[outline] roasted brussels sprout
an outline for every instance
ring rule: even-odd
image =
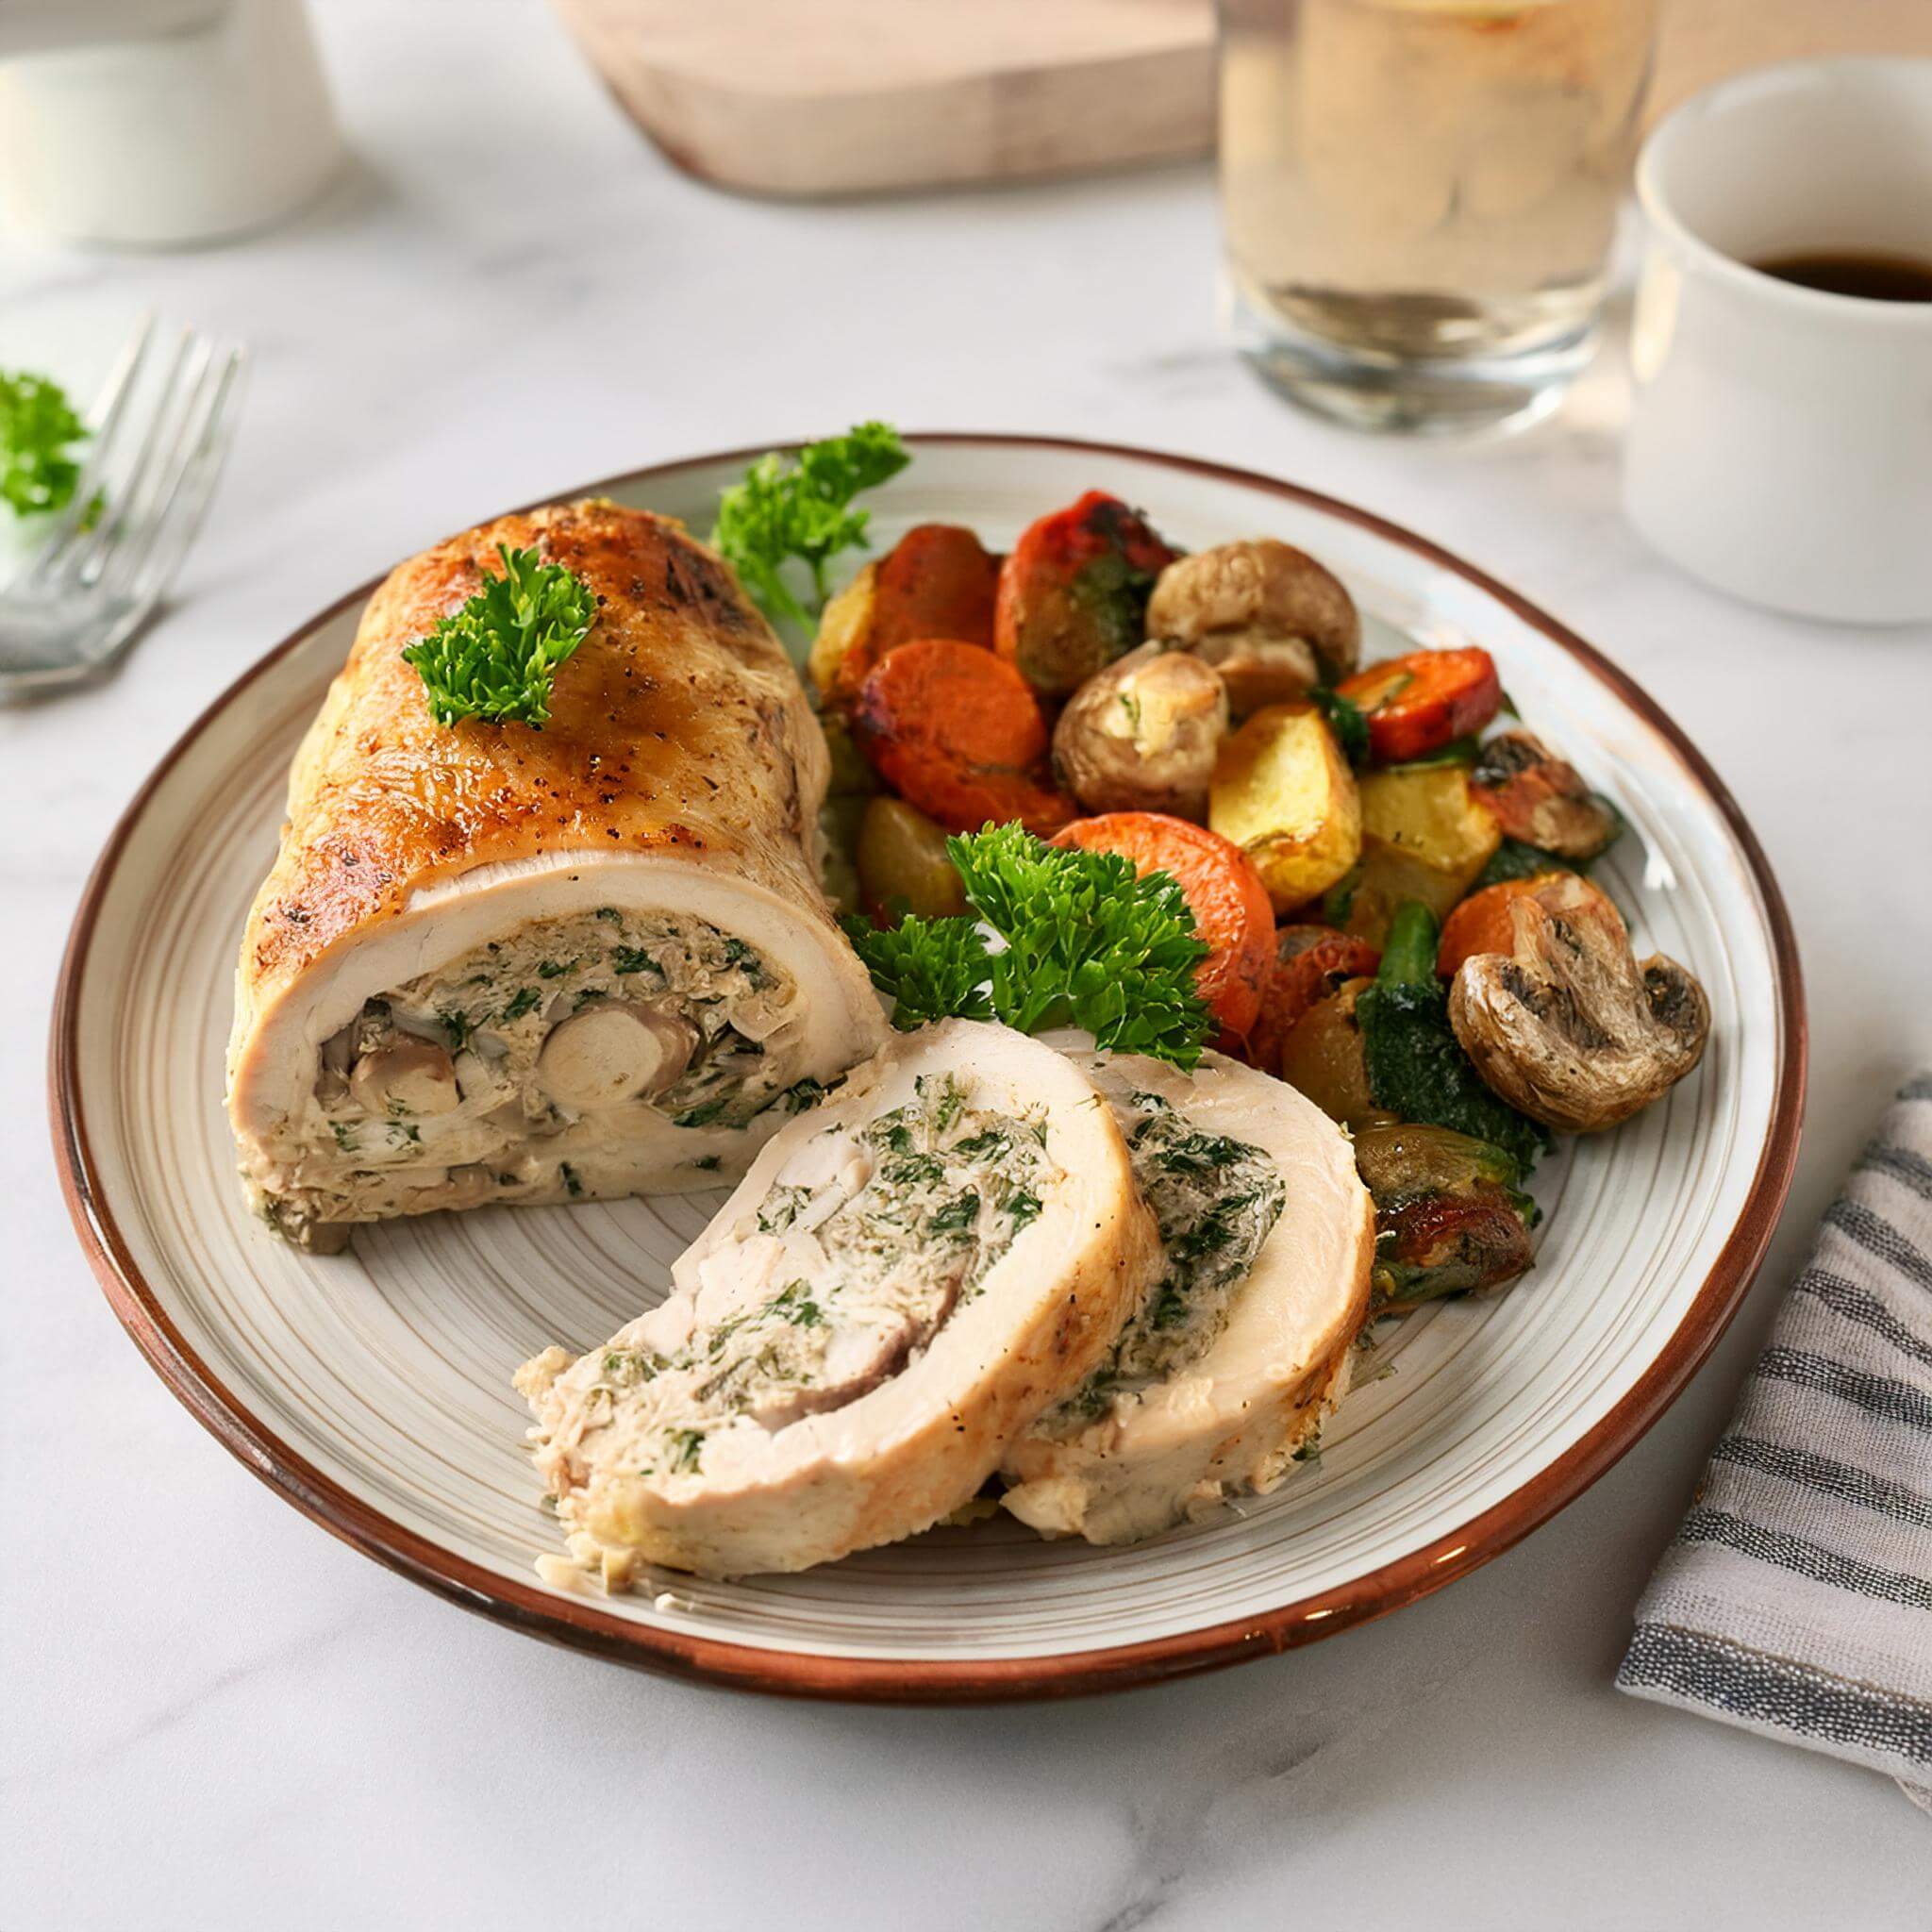
[[[1357,1169],[1376,1203],[1377,1245],[1372,1278],[1378,1312],[1399,1312],[1433,1298],[1463,1292],[1491,1292],[1519,1277],[1533,1262],[1530,1232],[1540,1216],[1532,1201],[1518,1190],[1519,1165],[1504,1151],[1442,1126],[1402,1123],[1367,1126],[1354,1137]]]

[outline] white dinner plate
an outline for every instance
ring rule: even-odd
[[[1494,1556],[1579,1493],[1656,1421],[1714,1342],[1758,1265],[1790,1180],[1804,1089],[1805,1031],[1796,952],[1774,880],[1733,801],[1682,733],[1620,671],[1541,612],[1434,545],[1361,511],[1261,476],[1144,451],[1025,438],[916,437],[912,466],[874,497],[878,548],[919,521],[962,521],[1003,548],[1035,517],[1099,486],[1143,507],[1170,541],[1191,549],[1262,533],[1302,545],[1341,574],[1365,611],[1368,659],[1414,644],[1486,646],[1524,719],[1616,802],[1631,830],[1597,871],[1649,949],[1688,963],[1708,991],[1714,1025],[1702,1067],[1641,1117],[1546,1164],[1536,1188],[1548,1212],[1536,1270],[1502,1299],[1444,1303],[1383,1330],[1382,1374],[1357,1391],[1324,1430],[1321,1457],[1274,1493],[1126,1550],[1042,1541],[1007,1519],[939,1531],[798,1575],[722,1584],[666,1578],[659,1590],[607,1599],[547,1589],[532,1564],[560,1542],[526,1453],[511,1370],[547,1342],[591,1346],[662,1293],[673,1256],[699,1230],[723,1194],[429,1217],[362,1230],[346,1255],[315,1259],[281,1244],[246,1213],[221,1100],[236,955],[245,911],[275,851],[290,756],[348,649],[371,584],[356,589],[268,655],[191,728],[139,794],[99,860],[76,919],[58,999],[53,1051],[57,1148],[77,1228],[120,1318],[173,1391],[254,1473],[357,1547],[469,1607],[623,1660],[771,1690],[894,1700],[1045,1695],[1145,1681],[1283,1648],[1402,1605]],[[593,488],[708,529],[717,494],[756,451],[656,467]]]

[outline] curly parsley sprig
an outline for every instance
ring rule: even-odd
[[[58,384],[48,378],[25,372],[9,375],[0,371],[0,496],[19,517],[59,509],[72,500],[80,476],[80,464],[66,452],[92,434]]]
[[[722,491],[710,544],[734,564],[748,592],[769,617],[812,625],[830,593],[825,566],[844,549],[866,546],[869,512],[850,508],[856,495],[895,475],[911,460],[896,431],[882,422],[858,424],[847,434],[805,445],[791,465],[774,452],[754,462],[743,480]],[[785,577],[788,564],[802,561],[810,579],[809,599],[802,598]]]
[[[465,717],[517,722],[541,729],[549,719],[549,702],[557,668],[575,652],[589,633],[596,614],[596,598],[589,585],[560,565],[544,562],[537,552],[498,544],[504,574],[486,577],[482,588],[457,610],[442,618],[431,632],[403,649],[401,656],[420,675],[436,723],[447,726]]]
[[[1129,860],[1114,854],[1048,846],[1014,824],[950,839],[947,846],[974,915],[930,920],[908,916],[890,929],[849,919],[846,929],[879,989],[896,1001],[892,1024],[904,1030],[942,1017],[994,1018],[1026,1034],[1068,1024],[1087,1029],[1104,1050],[1146,1054],[1189,1068],[1197,1062],[1213,1023],[1194,983],[1196,967],[1208,953],[1179,886],[1164,872],[1137,875]]]
[[[974,921],[963,917],[930,919],[908,914],[895,927],[878,928],[860,919],[848,920],[847,927],[878,989],[895,1001],[894,1022],[903,1030],[946,1016],[990,1021],[994,1015],[989,985],[993,962],[982,932]]]

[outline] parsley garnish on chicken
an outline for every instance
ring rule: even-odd
[[[435,722],[446,726],[471,716],[491,722],[516,721],[540,730],[547,722],[556,669],[575,653],[588,636],[596,614],[596,597],[588,585],[562,566],[544,562],[537,552],[498,544],[503,574],[486,576],[482,588],[425,636],[406,646],[400,655],[421,676]]]

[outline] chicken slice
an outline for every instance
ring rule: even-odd
[[[924,1530],[971,1498],[1030,1424],[1079,1387],[1112,1347],[1159,1254],[1154,1218],[1137,1189],[1122,1131],[1086,1072],[1049,1047],[1001,1027],[953,1020],[896,1041],[774,1138],[711,1225],[675,1265],[670,1298],[577,1361],[550,1349],[517,1377],[538,1421],[530,1439],[575,1554],[621,1579],[636,1559],[714,1576],[801,1569]]]
[[[1191,1076],[1147,1058],[1074,1053],[1124,1131],[1137,1179],[1160,1223],[1165,1255],[1108,1358],[1078,1391],[1046,1413],[1007,1456],[1005,1507],[1042,1533],[1114,1544],[1151,1536],[1235,1494],[1272,1490],[1345,1388],[1351,1348],[1366,1310],[1374,1240],[1374,1205],[1357,1176],[1348,1138],[1324,1114],[1287,1085],[1210,1052]]]

